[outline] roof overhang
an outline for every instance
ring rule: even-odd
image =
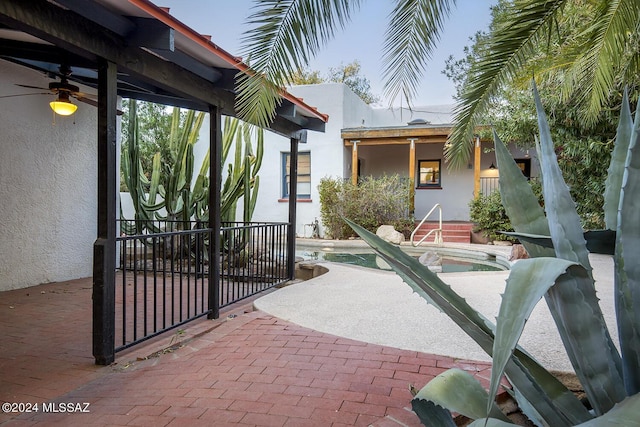
[[[409,144],[412,140],[416,143],[446,143],[452,129],[451,125],[412,125],[410,126],[359,128],[346,128],[341,130],[341,136],[347,146],[353,145],[353,141],[357,141],[358,145],[378,145]]]
[[[44,72],[52,78],[60,77],[59,68],[62,63],[71,67],[70,80],[96,90],[98,86],[98,63],[102,59],[115,63],[118,69],[117,82],[118,96],[204,111],[208,111],[211,105],[218,106],[224,115],[235,116],[235,79],[238,74],[253,72],[239,58],[230,54],[170,15],[167,9],[159,8],[148,0],[47,0],[34,1],[11,0],[0,2],[0,58]],[[289,136],[304,129],[323,131],[328,117],[284,90],[281,103],[270,129],[282,135]]]

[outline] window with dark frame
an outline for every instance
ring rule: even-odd
[[[518,166],[521,170],[527,179],[531,179],[531,159],[529,158],[524,158],[522,159],[515,159],[515,161]]]
[[[298,159],[297,190],[297,199],[311,199],[311,185],[310,152],[298,152]],[[290,180],[290,164],[291,156],[289,152],[282,153],[283,178],[282,183],[282,196],[285,200],[289,198]]]
[[[441,160],[420,160],[418,163],[418,188],[441,188]]]

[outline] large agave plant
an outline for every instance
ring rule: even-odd
[[[607,182],[605,216],[608,230],[584,233],[575,206],[559,169],[545,114],[534,84],[534,97],[538,113],[540,137],[538,147],[542,173],[546,215],[523,175],[498,137],[494,135],[500,174],[500,188],[502,199],[513,226],[532,258],[514,264],[509,276],[496,324],[480,315],[436,275],[396,247],[383,241],[352,222],[348,222],[394,269],[414,290],[449,316],[493,358],[492,376],[488,392],[472,375],[457,369],[447,371],[430,382],[415,395],[411,405],[425,425],[454,426],[450,410],[474,419],[472,426],[502,426],[511,424],[494,402],[502,376],[506,375],[513,387],[513,394],[524,413],[538,426],[640,426],[640,262],[640,114],[637,109],[634,125],[626,92]],[[539,300],[544,297],[549,307],[571,363],[587,395],[588,406],[578,399],[550,373],[517,344],[527,318]],[[588,256],[590,251],[613,254],[615,265],[615,293],[620,352],[613,342],[599,306]]]

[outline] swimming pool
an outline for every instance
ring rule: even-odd
[[[393,270],[373,250],[364,248],[329,248],[307,247],[296,247],[296,256],[308,261],[321,260],[342,263],[364,267],[385,270]],[[433,250],[439,254],[442,258],[442,273],[478,271],[496,271],[507,270],[506,266],[499,263],[494,259],[488,256],[469,257],[453,256],[445,250],[440,249],[422,249],[422,253],[428,250]],[[411,255],[418,257],[421,253],[411,248]]]

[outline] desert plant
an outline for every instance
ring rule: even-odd
[[[488,393],[472,375],[459,370],[450,370],[437,377],[416,394],[412,402],[415,411],[424,423],[453,426],[450,409],[475,420],[471,426],[503,426],[509,423],[496,407],[494,400],[501,376],[505,373],[513,387],[513,394],[523,411],[534,424],[541,426],[561,426],[640,425],[640,318],[634,308],[640,305],[640,266],[636,261],[640,253],[640,224],[638,220],[640,187],[640,112],[636,110],[635,124],[631,116],[628,99],[625,93],[614,151],[608,173],[605,197],[605,216],[608,230],[594,233],[585,233],[559,168],[545,115],[534,84],[534,98],[538,114],[540,140],[538,145],[543,179],[544,210],[502,142],[494,135],[504,205],[518,236],[532,258],[518,261],[511,270],[495,326],[472,308],[436,275],[420,265],[416,260],[352,222],[348,222],[394,269],[414,290],[449,316],[493,358],[491,381]],[[572,365],[586,393],[589,409],[517,344],[527,318],[537,303],[544,295]],[[616,311],[621,351],[617,350],[609,333],[599,306],[588,257],[588,248],[602,248],[614,257]],[[614,239],[612,251],[601,240]]]
[[[221,201],[221,215],[222,221],[235,221],[238,199],[243,198],[243,222],[250,222],[255,209],[259,187],[259,178],[258,173],[261,167],[264,149],[264,133],[262,128],[258,128],[230,117],[225,117],[223,130],[222,165],[226,163],[231,147],[235,147],[233,163],[228,163],[226,178],[222,188]],[[255,154],[252,142],[252,134],[255,130],[257,137]]]
[[[197,141],[204,118],[203,111],[197,114],[192,110],[188,110],[183,128],[180,124],[180,108],[174,107],[172,115],[171,130],[169,138],[169,153],[173,162],[172,167],[166,164],[159,166],[162,172],[155,167],[151,175],[162,173],[165,177],[166,187],[160,184],[157,189],[164,201],[164,207],[166,211],[166,219],[173,223],[176,219],[182,221],[181,229],[190,229],[190,222],[195,213],[195,206],[198,201],[194,196],[204,197],[205,192],[203,188],[192,188],[192,180],[194,169],[194,146]],[[197,186],[204,186],[204,181],[196,181]],[[156,216],[161,217],[157,212]]]
[[[192,182],[194,174],[194,156],[193,151],[204,117],[204,113],[187,112],[184,118],[184,124],[180,126],[181,116],[179,107],[173,110],[168,144],[165,155],[171,158],[171,162],[163,162],[159,152],[154,155],[150,180],[144,173],[140,156],[136,101],[130,101],[128,127],[128,144],[122,155],[122,163],[123,175],[132,198],[136,217],[135,225],[126,229],[127,234],[135,232],[139,234],[145,229],[156,231],[152,221],[156,219],[180,220],[184,223],[180,227],[186,229],[193,218],[207,222],[209,212],[208,200],[209,184],[209,151],[204,157],[196,179]],[[227,164],[228,173],[222,189],[220,214],[223,221],[235,221],[237,203],[239,199],[244,197],[243,218],[245,222],[250,221],[255,207],[259,185],[258,172],[261,166],[263,151],[263,129],[257,129],[257,146],[255,154],[251,140],[254,127],[233,118],[225,117],[222,138],[222,165],[226,162],[231,149],[235,145],[234,163]],[[164,207],[166,215],[160,213]]]
[[[127,138],[127,142],[121,154],[121,164],[122,174],[132,199],[135,213],[134,223],[121,222],[121,231],[127,234],[140,234],[146,229],[154,230],[153,220],[155,212],[164,206],[164,201],[156,202],[157,193],[159,185],[160,153],[155,154],[152,159],[154,172],[150,181],[144,173],[140,151],[140,138],[137,117],[137,105],[136,101],[131,101],[129,107],[129,114]]]

